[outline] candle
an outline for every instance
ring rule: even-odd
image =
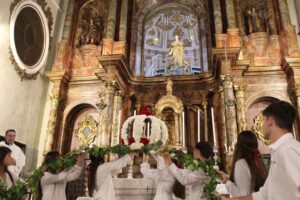
[[[183,126],[182,134],[182,138],[183,142],[182,140],[183,146],[184,148],[185,146],[185,121],[184,110],[182,113],[182,128]]]
[[[147,129],[146,138],[149,138],[150,136],[150,123],[147,123]]]
[[[120,133],[121,119],[122,110],[120,108],[119,113],[118,125],[117,134],[117,144],[120,144]]]
[[[211,107],[211,111],[212,121],[212,125],[213,135],[214,147],[217,147],[217,139],[215,131],[215,127],[214,116],[214,111],[213,107]]]
[[[225,56],[226,66],[227,64],[227,45],[225,45]]]
[[[197,110],[197,114],[198,118],[197,116],[198,121],[197,119],[197,125],[198,129],[196,130],[198,130],[197,134],[198,138],[198,142],[200,142],[200,109]]]
[[[134,110],[134,116],[136,116],[136,110]]]

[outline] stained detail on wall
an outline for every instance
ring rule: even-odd
[[[146,77],[156,76],[197,74],[202,72],[201,64],[202,65],[201,51],[206,48],[206,44],[202,44],[199,38],[200,33],[199,28],[200,25],[197,16],[192,11],[185,7],[177,6],[175,10],[174,5],[170,5],[161,7],[149,14],[145,21],[144,28],[145,32],[144,41],[144,73]],[[181,44],[181,48],[177,48],[178,47],[179,42]],[[177,59],[179,55],[180,53],[180,59]]]
[[[39,72],[46,64],[48,55],[50,39],[50,33],[53,20],[51,12],[45,0],[36,1],[32,0],[26,1],[19,0],[15,0],[11,5],[10,25],[9,29],[11,37],[10,38],[10,59],[16,70],[21,79],[36,79]]]

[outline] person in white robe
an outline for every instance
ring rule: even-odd
[[[251,131],[246,130],[241,132],[238,136],[237,143],[235,146],[233,157],[232,170],[230,176],[221,171],[217,171],[223,180],[227,189],[232,197],[236,197],[248,195],[253,192],[258,191],[261,186],[263,186],[267,176],[267,171],[260,154],[258,150],[258,141],[256,135]]]
[[[166,166],[162,157],[160,156],[155,156],[155,158],[157,162],[157,169],[151,169],[149,164],[148,161],[148,156],[145,156],[144,162],[141,165],[141,172],[145,178],[152,180],[154,180],[158,182],[156,193],[154,200],[173,200],[172,196],[173,194],[173,187],[175,182],[175,178],[173,176],[169,171]]]
[[[14,176],[19,177],[22,170],[25,165],[25,156],[23,152],[20,147],[19,147],[14,143],[15,141],[16,135],[16,131],[12,129],[10,129],[6,131],[5,136],[5,141],[0,142],[0,146],[5,146],[9,148],[12,152],[12,156],[16,162],[16,165],[10,166],[8,168],[10,172],[14,174]]]
[[[69,170],[68,171],[64,171],[57,173],[53,173],[49,171],[47,171],[47,164],[49,164],[59,157],[59,153],[56,151],[51,151],[45,156],[45,160],[44,163],[46,167],[44,168],[45,170],[43,177],[42,177],[40,182],[41,186],[42,200],[66,200],[66,193],[65,191],[67,182],[73,181],[79,178],[81,174],[84,162],[84,155],[80,155],[77,157],[77,161],[76,165]]]
[[[111,162],[104,163],[99,165],[97,168],[95,176],[94,192],[93,197],[94,200],[115,200],[115,193],[113,185],[112,174],[113,174],[119,171],[128,164],[132,162],[134,156],[133,152],[122,157],[115,161]]]
[[[188,170],[179,168],[172,162],[170,154],[166,154],[162,157],[164,157],[165,163],[168,167],[169,172],[179,181],[182,185],[189,186],[190,190],[188,199],[191,200],[195,200],[206,199],[204,198],[203,197],[203,189],[205,184],[209,179],[209,178],[202,169],[197,170],[193,171]],[[206,159],[210,159],[213,155],[213,149],[211,145],[209,143],[205,142],[200,142],[196,144],[193,154],[194,159],[204,160]]]

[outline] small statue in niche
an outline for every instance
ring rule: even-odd
[[[98,45],[101,43],[103,31],[104,30],[103,23],[103,16],[104,14],[103,9],[101,3],[100,5],[97,1],[93,1],[95,2],[92,2],[88,5],[84,7],[82,11],[80,27],[81,31],[79,37],[79,46],[86,44],[93,44]]]
[[[260,11],[257,10],[254,6],[246,10],[246,15],[248,19],[249,29],[249,33],[260,32],[266,32],[266,30],[264,22],[265,20],[262,12],[263,12],[262,10]]]

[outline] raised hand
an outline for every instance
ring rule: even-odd
[[[82,153],[78,155],[77,158],[77,165],[79,166],[83,166],[85,157],[86,156]]]
[[[174,162],[171,160],[171,155],[169,154],[163,154],[162,156],[164,159],[166,165],[169,166]]]

